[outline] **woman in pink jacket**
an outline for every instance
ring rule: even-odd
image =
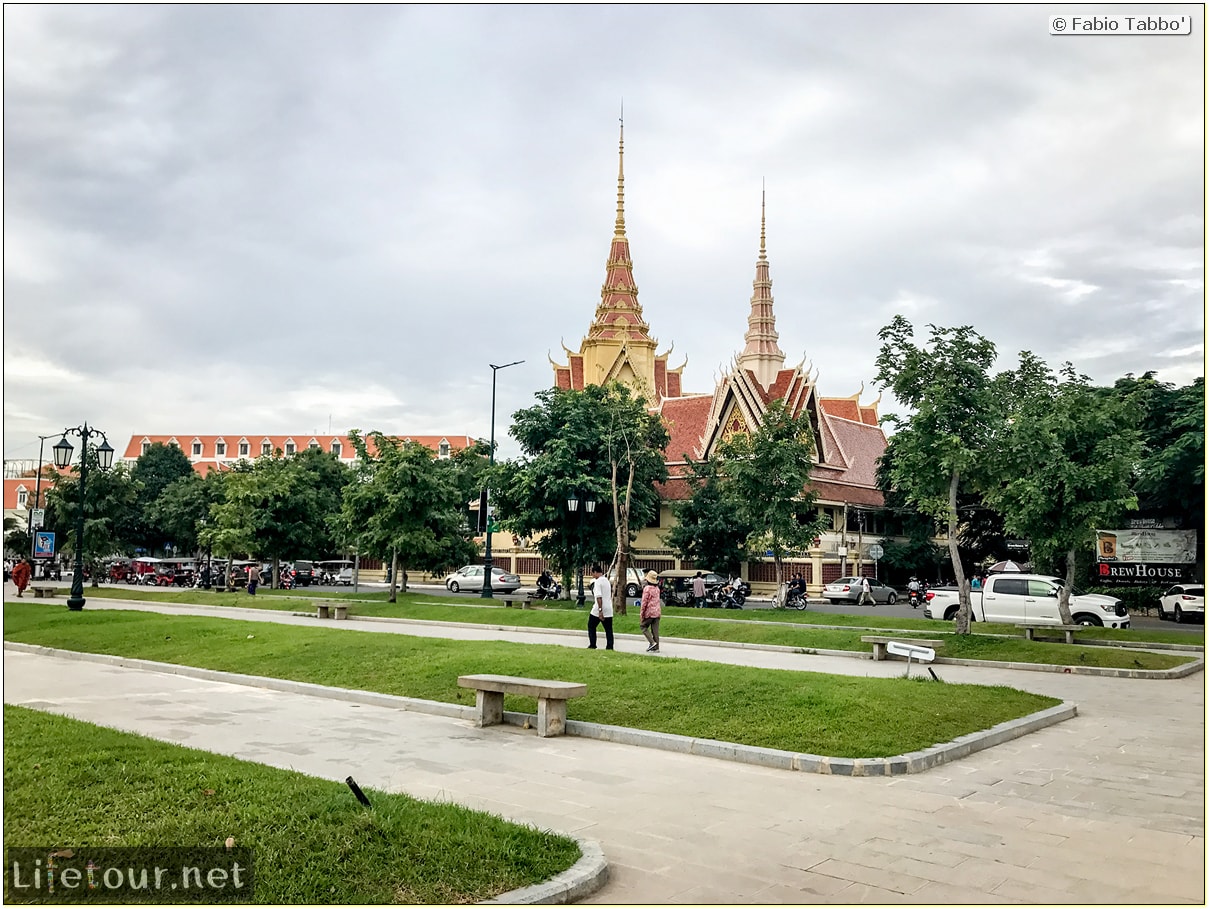
[[[647,652],[659,653],[659,625],[661,614],[660,592],[657,573],[650,569],[645,576],[645,585],[642,593],[640,609],[641,629],[649,644]]]

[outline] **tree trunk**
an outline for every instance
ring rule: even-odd
[[[629,473],[624,502],[619,502],[617,476],[618,464],[614,461],[612,473],[612,481],[617,547],[615,562],[617,566],[617,585],[613,592],[615,613],[627,615],[627,604],[625,590],[628,580],[628,572],[630,557],[629,515],[634,474],[633,464],[629,464]]]
[[[1076,567],[1076,551],[1072,548],[1067,554],[1066,580],[1059,593],[1058,602],[1060,619],[1063,624],[1074,624],[1070,609],[1070,598],[1074,583]]]
[[[393,604],[397,602],[398,557],[396,549],[392,549],[391,562],[391,577],[389,597],[388,601]]]
[[[280,559],[276,555],[273,560],[273,564],[271,582],[271,587],[275,589],[280,588]]]
[[[959,608],[956,619],[955,630],[956,634],[970,634],[970,589],[962,567],[959,553],[957,535],[957,494],[961,472],[954,470],[951,477],[949,492],[948,535],[948,548],[959,592]]]

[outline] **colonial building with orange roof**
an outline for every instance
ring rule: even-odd
[[[357,455],[348,435],[318,434],[220,434],[174,434],[132,435],[120,459],[133,463],[154,444],[176,445],[184,452],[197,472],[203,476],[213,470],[228,470],[241,460],[252,460],[279,452],[287,456],[306,448],[318,448],[333,454],[343,463],[351,464]],[[399,439],[418,443],[433,450],[441,460],[473,445],[476,441],[468,435],[399,435]],[[367,448],[372,455],[375,451],[372,439],[366,439]]]
[[[817,374],[800,364],[787,368],[776,327],[769,262],[767,257],[765,205],[762,199],[759,249],[744,345],[712,392],[688,393],[681,387],[681,374],[687,360],[673,370],[667,362],[670,351],[660,354],[639,306],[624,218],[624,169],[619,162],[617,213],[600,304],[577,353],[565,347],[567,363],[551,361],[556,387],[576,389],[616,379],[641,392],[664,419],[671,438],[665,454],[670,476],[661,491],[665,503],[656,526],[642,529],[635,542],[636,563],[645,568],[693,567],[675,558],[662,539],[673,522],[671,504],[691,495],[686,475],[689,461],[707,460],[727,434],[755,430],[771,402],[781,399],[794,415],[807,414],[814,434],[815,461],[811,489],[832,528],[799,565],[814,595],[820,594],[822,584],[841,576],[853,562],[868,561],[865,544],[877,542],[883,498],[876,484],[876,465],[888,442],[879,424],[878,400],[862,404],[860,391],[848,397],[823,397],[816,386]],[[772,581],[772,564],[754,563],[747,565],[751,581]],[[624,144],[619,142],[619,161],[623,161]]]

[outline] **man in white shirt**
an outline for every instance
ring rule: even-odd
[[[592,572],[594,577],[593,586],[593,601],[588,622],[589,649],[597,649],[597,626],[603,624],[606,636],[606,650],[614,650],[613,615],[613,608],[611,584],[598,565],[593,565]]]
[[[867,578],[862,576],[859,581],[860,585],[860,595],[858,599],[857,605],[871,605],[876,606],[876,602],[872,596],[869,582]]]

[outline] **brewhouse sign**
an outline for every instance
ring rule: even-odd
[[[1195,530],[1176,530],[1133,526],[1127,529],[1097,531],[1096,549],[1097,566],[1092,570],[1098,583],[1132,585],[1164,585],[1194,579],[1192,574],[1196,558],[1197,535]]]

